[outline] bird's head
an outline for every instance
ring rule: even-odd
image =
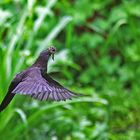
[[[53,45],[52,47],[50,47],[47,49],[41,52],[40,55],[41,56],[45,58],[49,57],[47,56],[52,56],[53,61],[54,59],[54,55],[56,51],[56,49]]]

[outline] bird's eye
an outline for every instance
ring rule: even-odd
[[[52,48],[51,51],[54,52],[57,50],[54,48]]]

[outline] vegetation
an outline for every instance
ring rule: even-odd
[[[0,2],[0,103],[5,95],[10,82],[15,74],[31,65],[34,61],[40,51],[52,45],[56,46],[58,53],[56,54],[55,61],[50,60],[49,67],[49,73],[64,85],[73,91],[82,93],[90,97],[75,99],[71,101],[58,103],[54,102],[40,102],[25,96],[17,95],[7,109],[0,114],[0,140],[13,140],[17,139],[24,140],[82,140],[140,140],[140,134],[140,65],[140,11],[140,0],[111,0],[60,0],[43,0],[39,1],[35,0],[4,0]]]

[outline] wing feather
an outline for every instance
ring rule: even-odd
[[[66,100],[67,98],[62,94],[64,93],[59,93],[60,100]]]
[[[69,99],[71,97],[67,94],[63,93],[60,94],[66,99]]]
[[[46,92],[44,99],[47,100],[49,99],[50,93],[51,92],[47,93]]]
[[[41,100],[43,100],[45,95],[45,91],[42,95]]]
[[[64,100],[71,99],[73,97],[77,97],[81,95],[79,94],[75,94],[77,93],[72,92],[69,90],[65,88],[60,84],[56,81],[52,79],[49,75],[43,75],[43,76],[46,80],[47,85],[48,83],[48,87],[52,94],[55,94],[53,95],[52,96],[53,100],[59,101]]]
[[[29,95],[33,98],[40,100],[46,100],[50,99],[56,101],[62,101],[73,98],[74,97],[78,96],[78,94],[76,94],[65,88],[57,82],[54,80],[48,75],[44,77],[41,72],[41,71],[37,69],[34,76],[28,75],[27,74],[26,78],[21,81],[12,92],[12,93],[21,94]]]

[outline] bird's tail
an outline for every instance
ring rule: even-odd
[[[16,94],[10,94],[12,93],[8,94],[4,97],[4,98],[1,104],[0,105],[0,112],[2,112],[8,105],[11,101],[15,95]]]

